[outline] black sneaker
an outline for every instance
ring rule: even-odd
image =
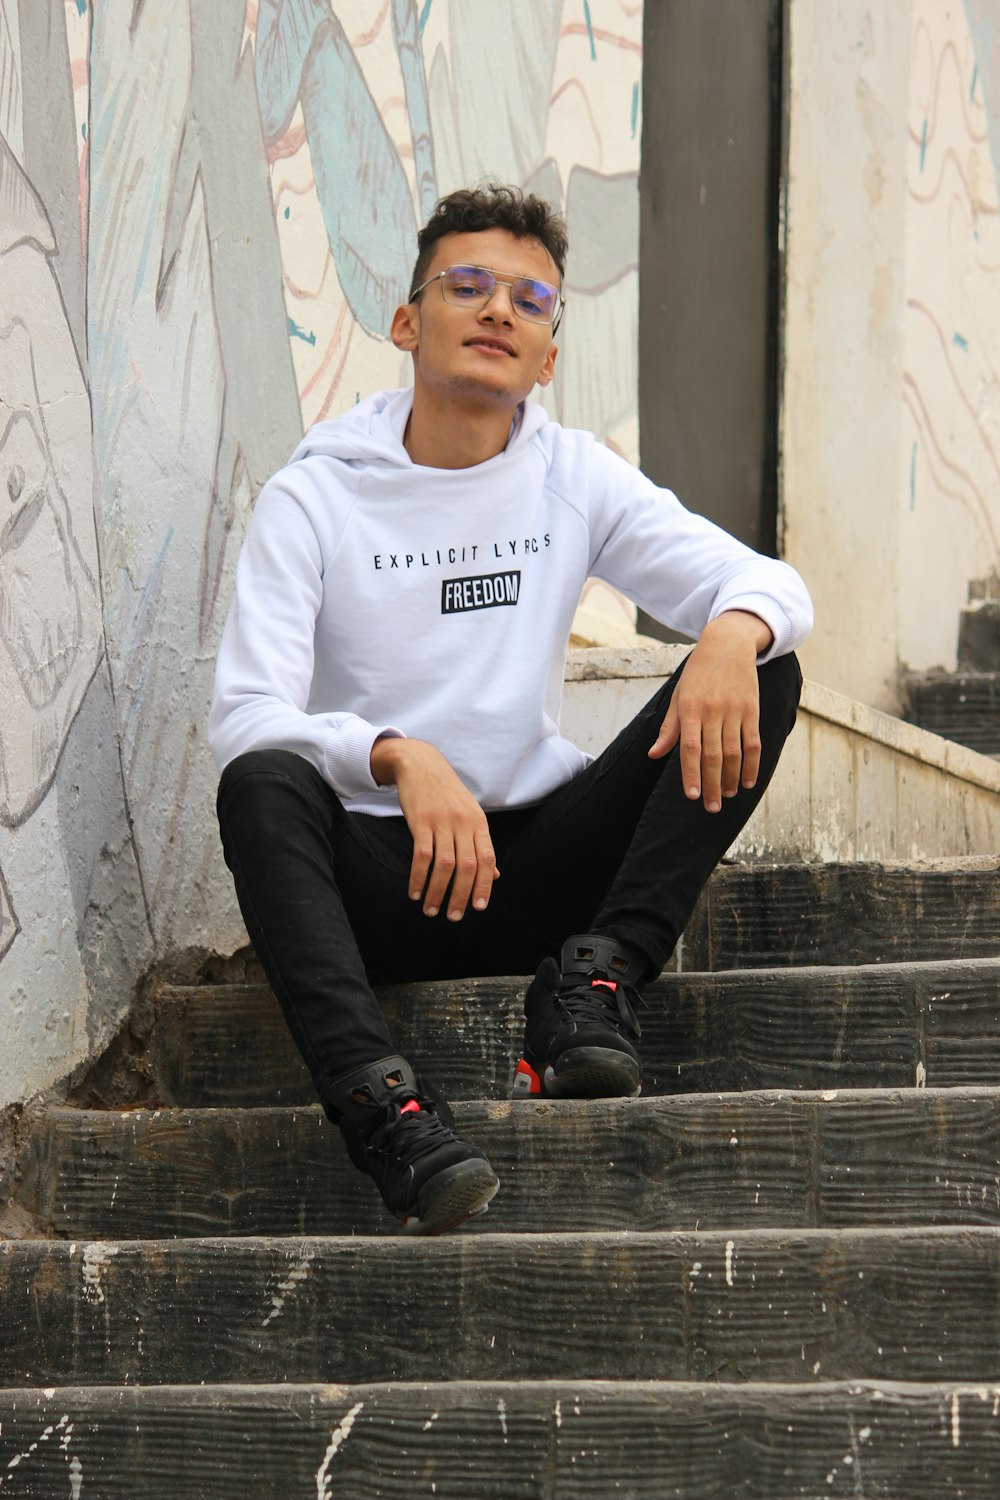
[[[437,1235],[486,1210],[500,1183],[482,1151],[455,1136],[453,1115],[445,1101],[438,1098],[425,1082],[418,1080],[404,1058],[392,1055],[337,1079],[327,1102],[339,1115],[339,1124],[352,1162],[374,1179],[389,1210],[401,1220],[405,1233]]]
[[[516,1066],[512,1091],[513,1098],[537,1096],[598,1098],[638,1095],[641,1085],[641,1064],[634,1044],[642,1034],[633,1008],[640,1002],[639,986],[646,972],[646,960],[609,937],[585,935],[569,938],[561,950],[562,973],[552,958],[543,960],[525,998],[525,1053]]]

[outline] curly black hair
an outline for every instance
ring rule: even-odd
[[[564,275],[568,241],[565,221],[546,200],[513,186],[490,183],[482,187],[458,190],[440,199],[427,223],[417,234],[418,254],[411,281],[410,301],[426,277],[436,243],[447,234],[473,232],[496,228],[505,229],[518,238],[531,238],[540,242],[552,257],[561,279]]]

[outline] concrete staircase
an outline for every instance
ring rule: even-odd
[[[1000,758],[1000,600],[986,597],[961,612],[958,645],[958,670],[954,672],[940,670],[904,676],[905,716],[911,723],[986,755]]]
[[[532,1500],[782,1500],[788,1497],[997,1498],[1000,1473],[1000,892],[995,862],[956,860],[920,868],[873,865],[726,865],[715,875],[685,936],[677,971],[662,976],[642,1013],[646,1090],[639,1101],[507,1103],[506,1087],[519,1036],[520,985],[509,980],[400,987],[383,993],[399,1048],[429,1070],[455,1102],[460,1128],[486,1147],[502,1181],[490,1213],[456,1234],[429,1241],[402,1238],[318,1109],[268,990],[247,970],[222,982],[150,990],[122,1035],[66,1104],[40,1102],[21,1117],[16,1194],[7,1219],[22,1236],[0,1244],[0,1497],[85,1500],[360,1500],[364,1497]]]

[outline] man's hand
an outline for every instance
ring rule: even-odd
[[[735,797],[741,783],[748,790],[756,784],[760,761],[759,704],[756,657],[772,643],[772,633],[763,620],[750,612],[725,611],[706,627],[687,660],[656,741],[647,753],[652,759],[664,757],[679,741],[681,772],[686,795],[693,800],[702,797],[707,812],[720,812],[723,798]]]
[[[376,741],[371,752],[372,777],[381,785],[395,784],[402,811],[413,838],[414,852],[409,878],[409,893],[412,900],[423,900],[423,912],[431,918],[437,915],[448,895],[448,920],[461,921],[471,896],[473,909],[485,910],[495,881],[499,876],[486,815],[442,754],[432,744],[414,739],[387,737]]]

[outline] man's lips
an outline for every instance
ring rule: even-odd
[[[466,347],[473,347],[480,348],[490,353],[515,357],[515,351],[512,345],[504,339],[490,336],[478,336],[465,341]]]

